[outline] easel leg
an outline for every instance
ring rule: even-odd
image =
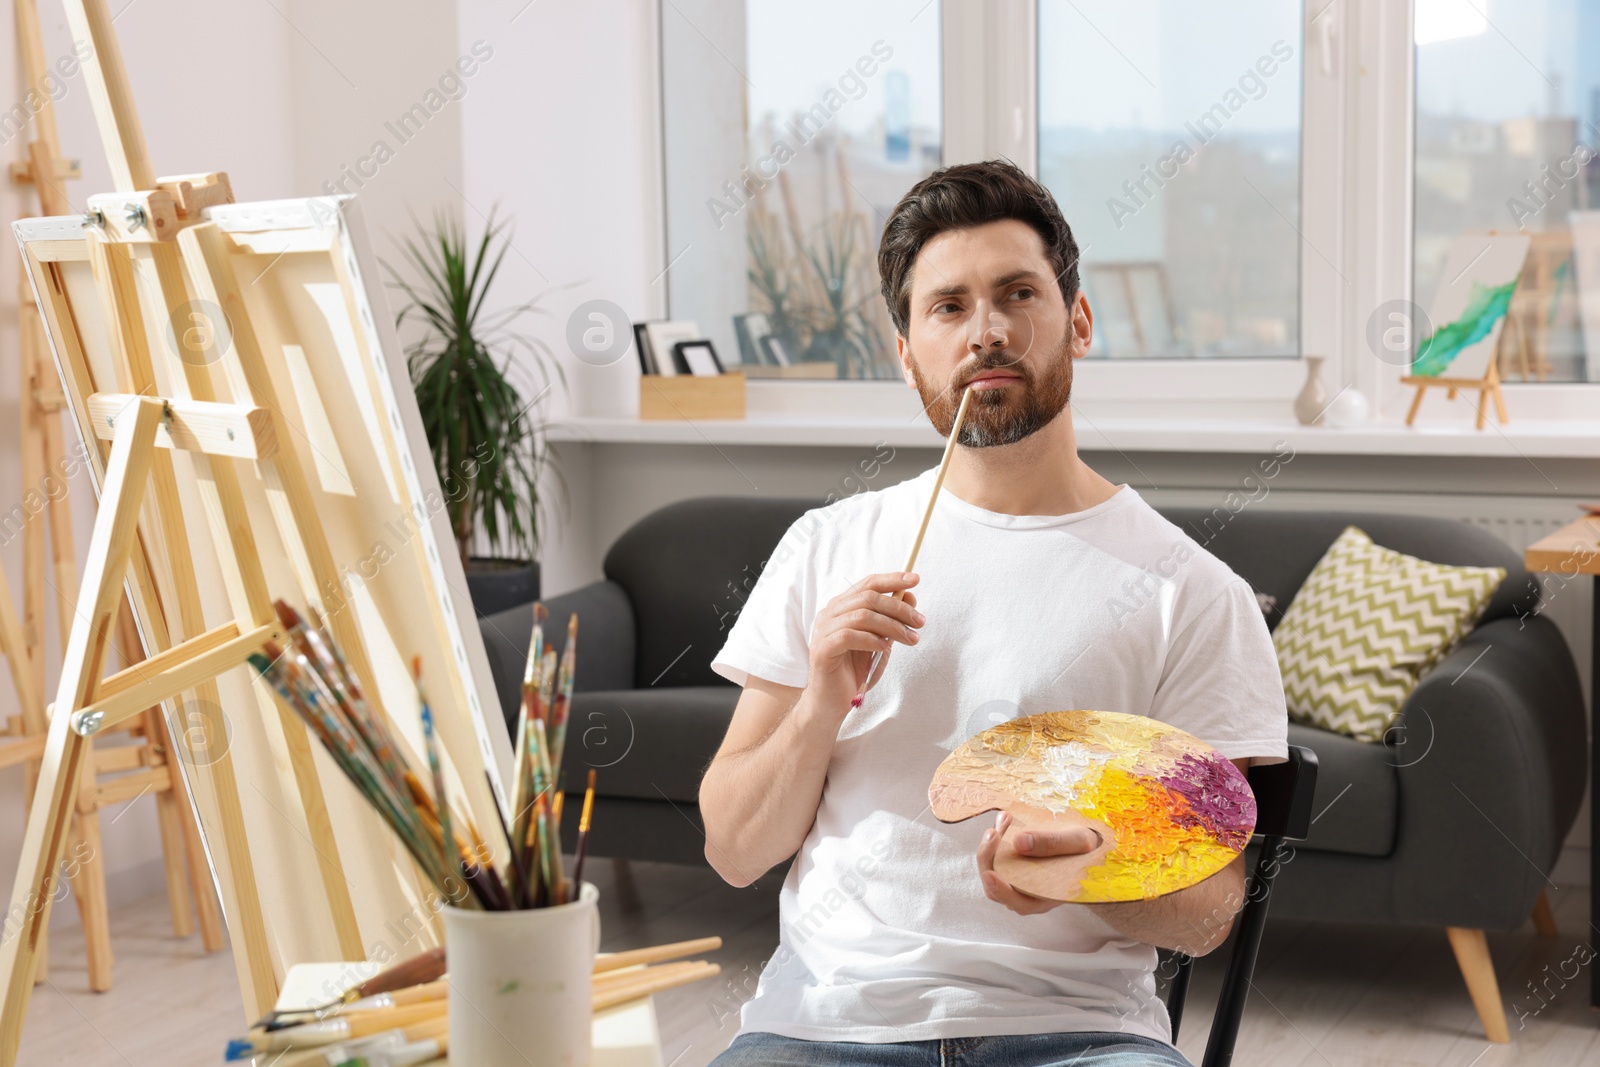
[[[170,910],[175,936],[182,940],[193,933],[193,917],[189,908],[183,852],[184,846],[171,785],[154,792]],[[150,708],[142,716],[143,741],[148,750],[161,749],[160,755],[153,752],[146,756],[146,766],[171,766],[165,727],[159,708]],[[130,605],[125,598],[118,619],[119,650],[125,667],[141,662],[146,658]]]
[[[0,1067],[14,1065],[33,985],[35,956],[41,932],[47,927],[58,867],[63,857],[87,745],[71,727],[72,715],[91,699],[105,662],[109,638],[136,537],[139,512],[149,475],[155,435],[163,409],[161,402],[143,399],[131,404],[119,422],[106,471],[104,490],[90,546],[82,591],[73,617],[72,638],[64,654],[62,678],[42,760],[37,791],[30,811],[11,901],[0,937],[0,977],[4,982],[4,998],[0,1005]]]
[[[162,864],[166,874],[166,904],[173,914],[173,936],[183,939],[196,931],[194,913],[189,911],[189,870],[184,863],[184,828],[178,814],[178,797],[173,796],[173,787],[169,786],[155,793],[155,820],[162,833]],[[149,743],[166,749],[161,758],[174,778],[178,777],[178,769],[171,767],[171,750],[166,748],[166,724],[162,720],[162,711],[153,707],[144,714],[144,735]]]
[[[34,665],[22,625],[18,617],[4,569],[0,566],[0,647],[9,667],[20,714],[10,718],[6,735],[13,739],[41,736],[47,732],[48,724],[45,718],[41,692],[34,684]],[[24,814],[31,808],[38,776],[38,760],[30,760],[23,763],[24,781]],[[41,983],[47,978],[46,944],[42,932],[37,952],[36,982]]]
[[[52,565],[54,571],[61,645],[65,649],[70,634],[71,614],[78,594],[73,528],[70,497],[64,484],[61,492],[47,496]],[[56,472],[55,477],[60,478],[63,462],[62,430],[58,413],[46,412],[42,416],[44,435],[44,455],[48,471]]]
[[[225,931],[204,846],[182,768],[176,761],[181,759],[180,741],[167,730],[165,716],[158,709],[153,717],[156,721],[152,729],[159,727],[167,749],[172,785],[170,792],[174,803],[190,882],[204,950],[209,953],[219,951],[225,944]]]
[[[170,788],[156,793],[158,824],[162,846],[164,871],[174,936],[186,940],[194,931],[194,917],[189,907],[189,894],[187,872],[184,860],[184,842],[175,799]]]
[[[44,517],[42,513],[24,514],[22,535],[23,575],[23,624],[27,642],[28,662],[33,674],[35,692],[45,692],[45,610]],[[37,376],[36,342],[39,323],[33,310],[31,289],[19,308],[19,326],[21,334],[21,400],[20,404],[22,479],[24,493],[38,490],[44,474],[43,437],[38,408],[34,401]]]
[[[71,880],[84,934],[89,986],[93,992],[107,992],[112,986],[114,960],[111,948],[102,836],[98,811],[80,811],[72,822],[68,836],[70,847],[68,869],[75,872]],[[85,779],[92,776],[92,757],[85,759]]]
[[[1413,425],[1420,408],[1425,392],[1425,387],[1418,386],[1404,422],[1408,426]]]
[[[1490,396],[1490,389],[1479,390],[1476,408],[1475,429],[1481,430],[1485,427]]]

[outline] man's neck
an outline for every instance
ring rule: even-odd
[[[1050,424],[1025,439],[1006,446],[973,448],[957,444],[943,488],[969,504],[997,513],[1015,515],[1062,515],[1084,510],[1110,498],[1118,488],[1086,465],[1078,455],[1069,405]]]

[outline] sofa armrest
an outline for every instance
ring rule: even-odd
[[[1575,663],[1562,635],[1547,618],[1498,618],[1479,627],[1413,692],[1388,740],[1399,777],[1399,809],[1394,887],[1396,912],[1401,921],[1501,930],[1520,927],[1547,880],[1580,804],[1586,776],[1586,714]]]
[[[548,612],[543,638],[560,653],[564,651],[569,618],[576,612],[580,623],[575,691],[623,690],[634,688],[636,648],[635,620],[631,603],[620,584],[603,580],[543,601]],[[533,627],[533,612],[531,603],[479,619],[479,623],[501,707],[514,738],[522,684]]]

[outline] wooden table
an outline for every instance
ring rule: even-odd
[[[1600,517],[1587,517],[1569,524],[1526,548],[1524,562],[1528,571],[1559,574],[1569,578],[1587,574],[1596,578],[1591,632],[1589,800],[1590,804],[1590,923],[1600,925],[1600,802],[1596,771],[1600,766]],[[1600,1007],[1600,967],[1591,968],[1591,1006]]]
[[[593,1053],[590,1067],[662,1067],[663,1061],[653,997],[648,996],[595,1013],[593,1023]],[[352,965],[348,963],[313,963],[292,966],[287,973],[276,1006],[280,1011],[326,1002],[326,987],[339,988],[349,983]],[[447,1060],[439,1059],[418,1067],[447,1067]],[[273,1057],[257,1057],[269,1064]]]

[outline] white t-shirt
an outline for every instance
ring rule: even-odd
[[[992,815],[944,824],[929,811],[928,786],[939,763],[963,741],[999,722],[1048,710],[1089,709],[1147,715],[1186,730],[1230,758],[1285,759],[1287,717],[1273,645],[1251,587],[1123,484],[1108,500],[1082,511],[1058,516],[995,514],[942,490],[917,560],[916,604],[927,618],[917,645],[895,644],[881,679],[840,725],[817,815],[780,891],[780,945],[742,1011],[740,1032],[763,1031],[805,1039],[874,1042],[1035,1033],[1123,1031],[1169,1042],[1169,1018],[1154,989],[1155,948],[1119,934],[1089,907],[1069,904],[1032,917],[1019,915],[985,897],[974,857]],[[901,570],[936,478],[936,467],[904,482],[808,511],[789,528],[760,575],[711,668],[741,686],[749,675],[800,688],[808,682],[808,639],[819,608],[869,574]]]

